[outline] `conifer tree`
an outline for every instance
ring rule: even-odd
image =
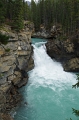
[[[0,24],[2,24],[3,23],[5,19],[5,15],[4,6],[4,1],[1,0],[0,3]]]
[[[23,9],[23,4],[22,0],[15,0],[14,4],[15,6],[15,10],[13,18],[13,26],[16,31],[21,31],[19,30],[23,29],[23,11],[22,7]]]

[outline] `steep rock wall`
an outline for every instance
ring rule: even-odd
[[[6,24],[3,29],[0,30],[1,33],[6,35],[9,36],[9,40],[7,45],[0,44],[0,112],[2,117],[2,113],[7,112],[9,112],[12,108],[17,106],[17,105],[21,100],[21,96],[19,92],[18,93],[18,88],[19,88],[26,84],[28,80],[28,77],[27,72],[32,69],[33,69],[34,65],[34,62],[32,57],[33,53],[33,49],[31,45],[31,34],[32,28],[28,29],[30,28],[27,29],[27,26],[24,27],[26,28],[22,31],[18,33],[12,30],[10,26],[6,26]],[[4,117],[0,119],[3,120],[4,120]],[[4,115],[3,113],[3,116],[7,116],[9,115]]]
[[[58,61],[61,62],[65,71],[75,72],[79,72],[79,40],[76,35],[75,38],[71,39],[63,40],[56,40],[58,39],[49,40],[46,44],[47,52],[50,57],[53,58]]]

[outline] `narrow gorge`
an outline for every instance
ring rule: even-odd
[[[52,120],[70,120],[68,119],[72,118],[72,120],[77,120],[77,118],[73,113],[72,108],[78,109],[78,105],[79,95],[78,97],[79,90],[77,89],[72,89],[72,85],[76,83],[76,74],[75,74],[71,72],[65,72],[63,69],[62,65],[54,59],[52,60],[47,54],[45,45],[47,40],[45,39],[32,38],[32,41],[34,49],[34,55],[33,57],[35,66],[34,69],[28,72],[29,77],[28,84],[21,89],[20,91],[24,98],[22,102],[17,109],[13,111],[14,120]]]
[[[21,0],[0,0],[0,120],[79,120],[79,88],[78,90],[79,84],[79,0]]]

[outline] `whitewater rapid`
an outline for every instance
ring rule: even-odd
[[[79,97],[78,95],[79,91],[78,89],[72,89],[72,85],[76,83],[76,75],[73,73],[69,73],[64,71],[62,65],[49,57],[46,52],[45,42],[35,42],[33,45],[34,50],[34,54],[33,57],[35,66],[34,69],[29,72],[28,73],[29,77],[28,84],[24,87],[21,90],[24,100],[17,110],[16,109],[16,114],[14,118],[14,120],[70,120],[71,117],[72,119],[73,120],[78,120],[74,114],[72,114],[72,108],[74,108],[78,109],[78,105]],[[25,104],[26,102],[27,104],[27,105]],[[35,38],[34,40],[36,40]]]
[[[55,89],[57,87],[61,89],[65,89],[67,87],[64,85],[68,84],[67,85],[69,84],[71,87],[73,83],[74,85],[76,81],[76,75],[72,74],[74,73],[69,73],[64,71],[62,66],[59,62],[55,62],[57,61],[51,59],[47,54],[46,52],[46,48],[44,42],[38,42],[40,43],[35,43],[37,44],[33,45],[34,49],[34,60],[35,68],[30,72],[29,73],[30,82],[31,82],[36,85],[36,83],[39,87],[39,85],[51,87],[51,89]],[[34,79],[35,80],[31,81],[31,78],[33,79],[34,77]],[[64,86],[65,88],[62,87]]]

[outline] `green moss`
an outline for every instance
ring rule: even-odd
[[[10,52],[10,48],[8,48],[4,50],[7,52]]]

